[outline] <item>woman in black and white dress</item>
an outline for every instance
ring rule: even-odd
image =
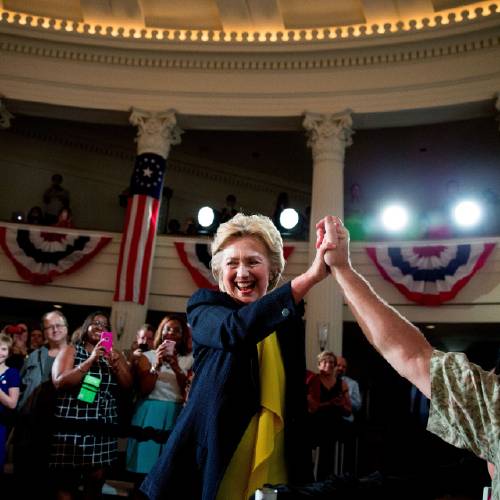
[[[107,314],[96,312],[87,317],[81,328],[82,333],[81,340],[74,345],[69,345],[60,351],[53,365],[52,378],[58,392],[55,415],[55,430],[51,448],[50,467],[54,472],[58,499],[72,499],[78,486],[83,480],[84,498],[100,498],[106,469],[114,463],[117,458],[117,438],[97,431],[89,426],[105,424],[116,424],[118,420],[118,404],[117,400],[119,388],[129,388],[133,381],[125,358],[118,352],[111,350],[108,355],[101,339],[101,333],[110,329]],[[78,397],[84,380],[88,375],[100,380],[94,399],[85,401]],[[81,430],[76,426],[82,424]]]

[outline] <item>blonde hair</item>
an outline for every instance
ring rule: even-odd
[[[8,348],[9,352],[9,354],[12,347],[13,341],[12,337],[8,334],[4,333],[0,333],[0,344],[5,344]]]
[[[317,359],[318,365],[326,358],[333,358],[334,362],[334,366],[338,365],[337,364],[337,358],[335,354],[331,351],[323,351],[317,355]]]
[[[219,226],[211,245],[212,258],[211,265],[212,273],[214,277],[218,282],[221,291],[226,291],[223,285],[221,268],[222,252],[232,239],[244,237],[252,237],[261,241],[267,249],[270,266],[270,272],[268,288],[270,291],[277,286],[285,265],[283,253],[283,241],[279,232],[269,217],[261,215],[245,215],[239,212],[233,218]]]

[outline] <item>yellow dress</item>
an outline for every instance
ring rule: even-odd
[[[261,409],[251,420],[227,468],[218,491],[217,500],[247,500],[255,491],[266,483],[287,483],[287,478],[284,454],[284,424],[285,374],[278,341],[276,333],[272,333],[257,345],[259,359],[261,394]]]

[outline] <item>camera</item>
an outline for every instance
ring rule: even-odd
[[[17,222],[19,223],[24,222],[24,213],[21,211],[13,211],[11,215],[11,221],[13,222]]]

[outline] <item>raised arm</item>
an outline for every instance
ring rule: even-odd
[[[291,288],[293,297],[296,303],[300,302],[312,287],[327,277],[329,273],[329,270],[325,263],[325,252],[332,247],[330,241],[325,237],[317,246],[315,258],[310,267],[302,274],[298,276],[291,281]]]
[[[431,392],[430,375],[430,361],[433,349],[421,332],[380,297],[376,293],[368,282],[357,272],[352,267],[349,256],[349,235],[339,218],[328,216],[317,224],[318,238],[318,244],[325,239],[335,247],[325,252],[325,262],[331,269],[333,275],[339,284],[345,296],[347,302],[367,339],[391,365],[397,372],[418,387],[423,394],[429,397]]]
[[[187,308],[188,320],[193,329],[193,338],[196,343],[214,348],[231,350],[246,343],[255,344],[274,331],[279,325],[295,316],[303,317],[303,309],[301,302],[306,293],[317,283],[329,275],[328,269],[324,261],[325,252],[330,246],[329,241],[325,240],[318,247],[315,259],[307,271],[289,282],[259,298],[254,302],[237,307],[235,301],[226,294],[207,290],[200,290],[189,300]]]
[[[75,348],[71,345],[67,345],[60,350],[56,358],[52,367],[52,380],[56,389],[68,389],[80,384],[85,376],[88,372],[95,361],[105,353],[100,341],[97,343],[89,357],[79,365],[75,366]]]
[[[121,352],[112,349],[109,356],[109,363],[110,367],[116,377],[118,383],[122,388],[127,389],[131,387],[133,382],[133,379],[130,368],[124,356]]]
[[[296,315],[301,317],[303,313],[303,306],[297,306],[293,298],[290,281],[254,302],[240,307],[236,306],[235,302],[224,293],[207,290],[200,290],[189,300],[187,310],[189,322],[193,330],[193,340],[198,344],[218,349],[230,350],[239,348],[246,344],[251,343],[255,344],[274,331],[279,325]]]

